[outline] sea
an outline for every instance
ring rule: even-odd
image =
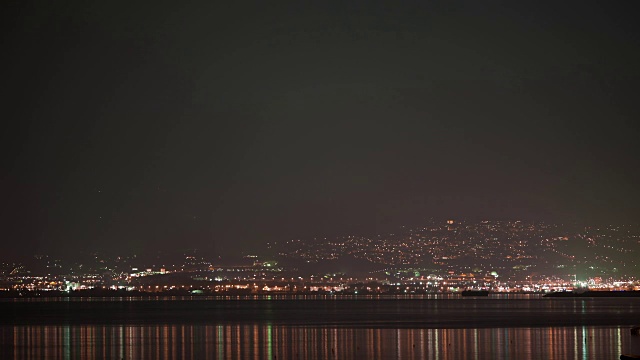
[[[417,296],[297,296],[191,297],[85,298],[25,298],[0,300],[0,359],[563,359],[619,359],[620,355],[637,349],[639,338],[630,334],[631,326],[640,325],[640,298],[545,298],[539,295],[517,295],[495,294],[477,298],[446,294]]]

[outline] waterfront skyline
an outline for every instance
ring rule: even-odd
[[[10,257],[62,250],[68,254],[124,248],[137,253],[195,247],[213,253],[238,253],[268,242],[327,235],[388,233],[402,226],[417,226],[428,217],[549,220],[604,224],[636,222],[640,214],[637,106],[640,54],[640,32],[629,4],[609,5],[594,1],[548,5],[503,3],[481,4],[469,1],[456,4],[419,3],[331,4],[208,4],[203,7],[130,4],[125,10],[109,2],[68,6],[14,2],[3,6],[7,12],[5,85],[10,91],[5,109],[12,127],[3,132],[2,217],[3,253]]]
[[[135,253],[125,247],[106,252],[93,251],[79,255],[60,253],[39,253],[22,260],[0,256],[0,279],[27,284],[25,276],[34,281],[45,284],[62,279],[87,278],[90,286],[98,279],[103,286],[114,280],[130,282],[147,275],[190,274],[198,278],[220,281],[232,279],[241,280],[292,278],[315,276],[321,278],[328,274],[330,278],[413,279],[427,276],[446,277],[488,276],[505,281],[517,280],[553,282],[560,278],[564,281],[601,283],[606,280],[637,279],[640,275],[640,265],[637,254],[640,250],[640,225],[618,225],[594,226],[513,220],[500,221],[440,220],[433,219],[415,227],[400,227],[391,233],[366,236],[359,234],[301,239],[286,239],[250,249],[232,257],[192,248],[185,248],[178,252],[159,248],[152,252]],[[184,281],[184,275],[163,277],[162,282],[171,285]]]

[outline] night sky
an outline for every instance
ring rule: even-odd
[[[640,79],[640,28],[633,2],[397,1],[203,2],[195,6],[176,2],[28,2],[13,0],[3,4],[2,172],[0,177],[2,254],[8,256],[50,252],[74,254],[95,250],[122,254],[199,248],[216,254],[252,253],[266,242],[326,235],[372,234],[420,224],[429,217],[602,222],[637,222],[640,215],[639,89]]]

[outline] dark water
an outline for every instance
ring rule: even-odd
[[[473,299],[456,297],[429,299],[281,299],[219,299],[129,300],[31,301],[0,301],[0,359],[267,359],[311,358],[414,359],[616,359],[633,345],[629,330],[632,324],[640,324],[640,299],[547,299],[531,297],[512,298],[496,297]]]

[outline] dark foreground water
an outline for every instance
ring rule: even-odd
[[[640,299],[546,299],[534,297],[509,298],[493,297],[478,299],[461,298],[367,299],[236,299],[112,300],[104,299],[66,300],[25,300],[0,302],[0,359],[292,359],[546,359],[617,359],[633,345],[629,327],[640,323]]]

